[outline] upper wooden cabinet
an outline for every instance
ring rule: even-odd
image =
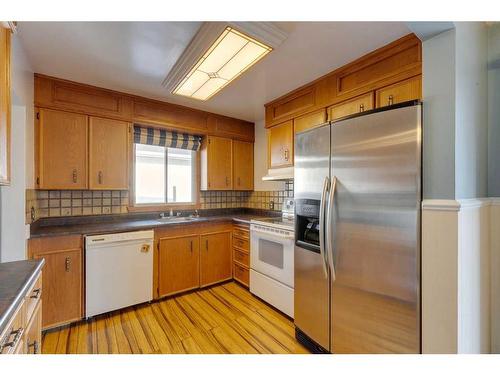
[[[91,117],[89,120],[89,189],[108,189],[106,190],[118,189],[124,190],[128,189],[129,147],[129,136],[131,128],[131,124],[122,121]]]
[[[0,185],[8,185],[10,182],[10,175],[11,129],[11,103],[10,56],[10,43],[11,31],[5,28],[0,25]]]
[[[38,142],[37,143],[38,148],[37,163],[38,170],[37,177],[37,187],[41,189],[86,189],[88,185],[87,171],[88,119],[87,115],[44,109],[40,109],[38,113],[38,125],[36,129]]]
[[[46,329],[81,319],[83,316],[82,302],[83,278],[83,267],[82,236],[65,236],[61,237],[40,238],[30,239],[28,243],[29,251],[29,258],[34,259],[45,258],[45,265],[43,271],[43,281],[44,289],[43,294],[42,317],[42,327]]]
[[[382,88],[376,91],[376,104],[377,108],[391,105],[415,99],[419,99],[422,97],[421,88],[421,76],[417,76],[410,79],[402,81],[392,85]]]
[[[135,123],[155,124],[157,126],[189,133],[203,135],[214,135],[254,142],[254,124],[249,122],[215,114],[179,105],[127,94],[83,84],[46,76],[39,74],[35,74],[35,105],[38,107],[72,112]]]
[[[224,231],[226,232],[212,233],[200,236],[200,286],[206,286],[232,278],[231,236],[231,231]]]
[[[327,121],[327,113],[324,108],[317,111],[312,112],[298,117],[294,119],[294,133],[298,133],[306,130],[311,129],[323,124]]]
[[[189,235],[185,236],[159,239],[159,252],[158,261],[159,265],[158,284],[158,291],[159,297],[165,296],[199,287],[200,283],[199,276],[199,244],[200,240],[198,235]]]
[[[232,140],[227,138],[209,136],[203,140],[201,150],[201,190],[233,190],[233,183],[232,172],[233,174]]]
[[[233,141],[233,190],[253,190],[254,186],[254,144],[250,142]]]
[[[350,63],[312,82],[266,104],[266,127],[272,127],[291,119],[316,110],[328,107],[361,95],[421,74],[422,59],[421,42],[414,34],[409,34]]]
[[[333,121],[339,119],[343,117],[373,109],[374,99],[373,91],[363,95],[362,95],[338,104],[332,106],[328,108],[328,116],[329,120]]]
[[[275,168],[291,166],[293,165],[293,146],[294,138],[293,121],[289,120],[281,124],[274,126],[267,131],[268,135],[268,156],[269,168]]]

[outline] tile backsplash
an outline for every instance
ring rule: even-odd
[[[37,190],[27,189],[26,194],[26,223],[32,223],[32,213],[36,219],[47,217],[114,214],[128,212],[127,208],[129,199],[129,191],[73,191],[65,190],[57,191]],[[293,180],[285,182],[285,190],[277,191],[253,191],[249,192],[235,191],[218,191],[200,192],[200,204],[202,209],[221,208],[254,208],[280,211],[284,199],[293,197]]]

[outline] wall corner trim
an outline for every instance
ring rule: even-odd
[[[427,199],[426,199],[425,198],[422,202],[422,209],[424,210],[447,211],[459,211],[460,209],[460,204],[458,201],[454,200]]]
[[[462,199],[458,200],[459,206],[460,204],[460,209],[474,208],[478,208],[484,206],[489,206],[492,202],[491,198],[475,198],[471,199]]]

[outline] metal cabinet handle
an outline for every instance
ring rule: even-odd
[[[393,95],[389,95],[388,100],[388,105],[390,105],[388,106],[393,105],[393,101],[394,99]]]
[[[31,294],[30,298],[37,299],[38,299],[41,292],[41,288],[36,288],[38,289],[33,290],[32,295]]]
[[[23,332],[23,328],[21,327],[16,330],[12,330],[10,334],[9,333],[9,337],[13,335],[14,335],[14,337],[12,341],[7,342],[4,344],[3,344],[2,348],[5,347],[13,347],[16,345],[20,338]]]
[[[239,178],[238,176],[237,181],[238,186],[240,186],[240,176]]]
[[[359,111],[362,112],[364,111],[364,104],[360,104]]]
[[[70,272],[71,263],[71,259],[68,257],[66,257],[65,262],[65,270],[66,272]]]
[[[193,242],[191,239],[190,244],[190,251],[192,254],[193,250]]]
[[[99,171],[98,176],[98,183],[101,184],[103,183],[103,172],[101,171]]]
[[[226,179],[226,186],[229,186],[229,179],[226,175],[225,181]]]
[[[34,342],[30,344],[29,342],[28,345],[28,351],[29,353],[29,348],[33,347],[33,354],[39,354],[39,344],[37,340],[34,340]]]
[[[205,241],[206,245],[206,251],[208,251],[208,240]]]
[[[72,174],[72,179],[73,183],[77,183],[77,169],[73,169]]]
[[[289,150],[287,149],[285,149],[284,153],[284,157],[287,162],[289,159]]]

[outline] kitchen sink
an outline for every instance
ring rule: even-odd
[[[194,217],[173,217],[168,216],[161,218],[157,219],[158,222],[165,223],[178,223],[194,221],[198,220],[200,218]]]

